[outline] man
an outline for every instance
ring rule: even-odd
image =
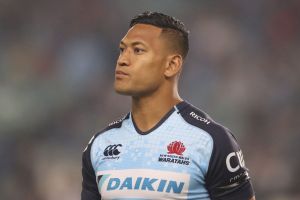
[[[254,194],[241,151],[234,137],[229,130],[213,121],[209,116],[180,98],[177,85],[183,63],[188,51],[188,34],[183,23],[172,17],[160,13],[146,12],[132,19],[129,30],[120,43],[120,53],[116,66],[114,87],[118,93],[131,96],[132,100],[131,112],[121,119],[112,123],[106,128],[92,138],[83,154],[83,166],[82,170],[83,178],[81,200],[116,199],[184,199],[207,200],[211,199],[230,200],[254,200]]]

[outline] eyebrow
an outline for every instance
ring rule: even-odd
[[[136,46],[137,45],[142,45],[146,47],[146,46],[143,42],[137,41],[133,42],[128,45]],[[120,43],[122,45],[127,46],[125,42],[121,40]]]

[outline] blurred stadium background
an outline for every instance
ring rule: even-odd
[[[185,66],[180,89],[182,97],[205,111],[218,121],[230,128],[236,135],[246,158],[246,162],[251,174],[258,199],[269,200],[293,200],[300,199],[300,159],[299,155],[300,145],[299,123],[300,111],[300,1],[260,0],[251,1],[245,0],[212,1],[206,0],[181,1],[177,0],[154,1],[136,0],[129,1],[70,0],[0,0],[0,7],[0,189],[0,200],[70,200],[79,199],[81,187],[81,153],[91,136],[112,121],[125,114],[130,109],[130,99],[115,94],[112,86],[114,68],[119,51],[118,44],[121,38],[126,33],[130,17],[146,10],[161,11],[183,20],[191,31],[190,40],[191,48]]]

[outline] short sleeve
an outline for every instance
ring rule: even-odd
[[[97,183],[96,182],[96,178],[94,170],[92,166],[90,154],[91,148],[91,144],[93,140],[93,137],[84,151],[82,157],[82,176],[83,180],[82,183],[81,200],[101,200],[101,197],[98,191]]]
[[[208,171],[206,177],[206,186],[209,192],[210,196],[212,200],[249,200],[254,194],[252,184],[248,173],[248,169],[246,168],[242,152],[236,140],[229,130],[223,127],[219,127],[214,130],[212,136],[213,136],[214,144],[213,151],[210,160]]]

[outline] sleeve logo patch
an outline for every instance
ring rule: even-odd
[[[245,164],[242,152],[241,150],[237,152],[233,152],[229,153],[227,157],[226,158],[226,165],[228,170],[233,173],[234,172],[238,171],[240,168],[241,167],[245,167]]]

